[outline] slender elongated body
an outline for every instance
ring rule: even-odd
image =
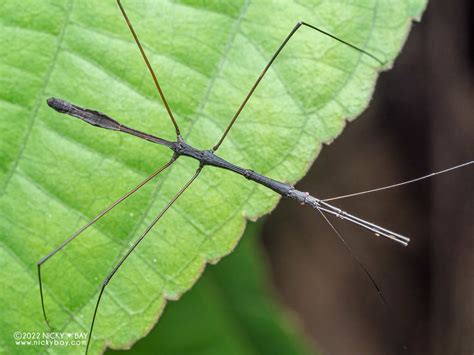
[[[384,236],[405,246],[409,243],[409,238],[352,215],[326,202],[294,188],[294,186],[272,179],[259,173],[233,164],[215,154],[213,150],[199,150],[186,143],[180,135],[175,142],[169,141],[128,127],[121,124],[103,113],[93,110],[83,108],[57,98],[51,98],[47,101],[49,106],[61,113],[67,114],[80,119],[92,125],[103,128],[126,133],[166,147],[172,150],[176,159],[181,156],[185,156],[190,157],[199,161],[201,166],[211,166],[228,170],[243,176],[247,179],[262,185],[276,192],[284,197],[291,198],[302,204],[308,205],[313,208],[335,215],[340,218],[354,223],[373,232],[377,235]]]

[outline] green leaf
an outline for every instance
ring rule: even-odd
[[[129,353],[130,355],[157,354],[240,354],[244,355],[257,354],[309,354],[307,347],[296,337],[294,328],[288,318],[269,297],[262,256],[258,251],[257,232],[260,228],[250,223],[239,244],[232,254],[221,262],[218,267],[208,268],[194,288],[184,295],[180,302],[171,303],[166,309],[160,321],[150,334],[135,345]],[[107,355],[124,353],[108,350]]]
[[[170,158],[170,151],[122,134],[97,129],[53,112],[45,103],[46,98],[53,95],[108,114],[132,127],[173,140],[173,129],[117,7],[114,1],[4,1],[0,3],[1,38],[0,57],[0,129],[2,136],[0,143],[0,250],[2,315],[0,349],[11,353],[19,350],[12,337],[15,331],[33,332],[48,331],[41,316],[35,263],[106,206]],[[187,141],[200,149],[214,145],[262,68],[297,21],[305,20],[367,50],[391,64],[406,38],[413,18],[419,18],[426,2],[422,0],[313,1],[282,2],[244,1],[220,2],[190,1],[125,1],[125,5],[150,58]],[[294,36],[254,94],[219,152],[227,160],[292,184],[303,176],[325,142],[330,143],[342,130],[347,119],[356,118],[368,105],[380,67],[373,59],[305,27]],[[278,195],[229,172],[206,168],[198,179],[174,205],[113,278],[105,291],[94,331],[91,353],[98,353],[106,346],[122,348],[144,336],[157,320],[168,300],[176,300],[194,284],[208,262],[216,262],[234,249],[248,219],[256,219],[277,206]],[[87,332],[102,279],[163,206],[191,176],[198,165],[185,157],[141,190],[43,266],[46,309],[55,331]],[[55,347],[45,348],[52,353],[83,351],[83,347]],[[36,353],[45,347],[23,346],[21,352]]]

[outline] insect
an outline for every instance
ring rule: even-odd
[[[188,157],[199,161],[199,166],[189,181],[180,189],[115,265],[103,281],[91,321],[86,351],[88,351],[92,337],[95,322],[104,290],[119,269],[148,233],[176,201],[197,178],[205,168],[216,168],[225,169],[266,187],[287,198],[293,199],[300,203],[305,204],[313,208],[323,216],[342,240],[342,237],[326,217],[325,214],[330,214],[358,225],[377,235],[393,240],[403,245],[407,245],[410,240],[406,237],[353,215],[334,206],[326,201],[318,199],[283,182],[277,181],[259,173],[237,165],[220,157],[217,153],[222,144],[244,108],[268,70],[285,46],[299,29],[305,27],[320,32],[369,57],[382,64],[379,59],[363,49],[345,41],[306,22],[298,22],[277,50],[252,87],[220,138],[210,150],[200,150],[188,144],[181,135],[179,124],[175,118],[137,35],[120,1],[118,1],[119,7],[144,60],[176,133],[176,141],[170,141],[125,126],[105,114],[92,110],[83,108],[60,99],[52,98],[48,99],[48,105],[60,113],[64,113],[80,119],[95,126],[132,135],[163,146],[172,150],[173,156],[166,164],[159,168],[134,188],[114,202],[93,219],[38,262],[38,272],[43,315],[47,322],[47,317],[43,297],[43,289],[41,279],[41,266],[48,260],[116,206],[133,194],[147,183],[170,167],[182,156]]]

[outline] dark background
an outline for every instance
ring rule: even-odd
[[[292,312],[306,334],[324,354],[474,354],[474,166],[408,186],[339,201],[334,204],[412,238],[407,249],[386,240],[379,239],[342,221],[335,221],[336,225],[378,282],[391,308],[384,307],[364,273],[318,214],[291,201],[283,201],[266,221],[264,229],[264,243],[269,255],[274,283],[280,299]],[[382,74],[370,107],[362,116],[348,126],[335,143],[325,147],[311,170],[298,187],[318,197],[330,197],[391,184],[422,175],[473,159],[474,138],[473,71],[473,18],[474,6],[472,0],[433,1],[429,5],[421,23],[414,26],[407,43],[393,70]],[[408,350],[402,351],[402,345],[408,345]]]

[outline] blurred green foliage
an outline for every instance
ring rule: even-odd
[[[247,228],[241,241],[232,254],[215,266],[208,267],[195,287],[185,294],[179,302],[168,304],[160,321],[146,338],[140,341],[127,353],[139,355],[152,354],[243,355],[260,354],[310,354],[311,352],[294,325],[294,319],[281,308],[274,299],[266,274],[265,256],[261,253],[258,240],[259,224],[251,223]],[[106,355],[119,354],[124,352],[108,350]]]

